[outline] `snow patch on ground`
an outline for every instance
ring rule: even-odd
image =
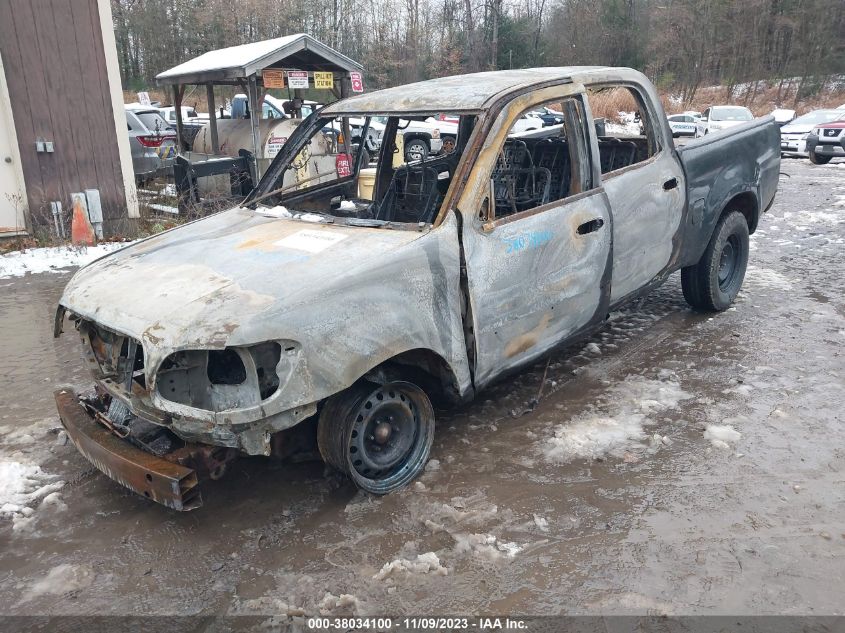
[[[505,558],[512,559],[524,548],[513,542],[506,542],[498,540],[496,536],[489,534],[453,534],[456,543],[454,549],[457,554],[469,554],[473,556],[492,561],[497,561]]]
[[[730,425],[708,425],[704,432],[704,438],[709,440],[714,447],[728,449],[733,444],[737,443],[741,437],[741,433],[737,431]]]
[[[0,518],[12,518],[14,531],[23,531],[29,528],[36,506],[50,498],[48,505],[53,505],[60,509],[64,504],[59,505],[60,499],[51,496],[64,486],[64,481],[56,481],[55,477],[47,474],[35,463],[24,461],[20,453],[16,453],[8,458],[0,458]]]
[[[405,558],[398,558],[384,565],[380,571],[372,577],[376,580],[384,580],[395,575],[413,575],[418,574],[447,575],[449,570],[442,566],[438,557],[434,552],[429,552],[417,555],[413,561]]]
[[[606,121],[605,130],[608,135],[640,136],[640,123],[635,120],[635,113],[620,111],[618,115],[619,122]]]
[[[664,373],[661,379],[648,379],[637,376],[630,376],[621,383],[611,388],[599,404],[589,412],[555,428],[553,437],[546,439],[541,446],[542,453],[547,460],[554,463],[565,463],[578,458],[595,458],[608,454],[623,458],[626,449],[642,447],[641,441],[648,438],[643,428],[655,422],[656,414],[676,407],[681,401],[692,397],[682,389],[673,375]],[[653,448],[661,445],[652,443]]]
[[[109,242],[92,247],[78,246],[64,246],[27,249],[22,251],[14,251],[0,256],[0,278],[19,277],[29,273],[34,274],[47,272],[62,273],[65,268],[82,266],[89,263],[98,258],[127,246],[133,242]]]
[[[254,615],[301,617],[306,615],[306,610],[300,607],[290,605],[286,602],[278,598],[271,596],[260,596],[262,597],[240,601],[232,606],[229,611],[229,615]]]
[[[355,596],[350,594],[343,594],[336,596],[327,592],[323,598],[319,603],[318,608],[321,615],[328,615],[335,614],[339,611],[356,615],[358,614],[360,607],[359,599]]]
[[[746,284],[755,285],[759,287],[789,291],[793,288],[793,281],[780,273],[770,269],[761,268],[753,265],[748,265],[745,278]]]
[[[95,577],[93,570],[90,566],[84,565],[60,564],[50,570],[44,578],[33,583],[23,596],[22,601],[25,602],[43,595],[60,595],[88,588],[92,585]]]

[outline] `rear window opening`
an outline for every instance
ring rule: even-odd
[[[624,85],[588,87],[587,96],[593,115],[605,119],[603,129],[599,125],[598,132],[599,155],[602,174],[611,174],[630,166],[647,160],[659,150],[651,119],[642,96],[634,88]]]

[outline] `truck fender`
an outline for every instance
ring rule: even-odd
[[[719,220],[727,210],[740,210],[748,221],[749,233],[753,233],[756,229],[760,213],[759,197],[756,185],[738,183],[729,189],[720,191],[715,184],[706,198],[694,196],[694,191],[690,191],[685,228],[685,246],[681,259],[681,267],[693,265],[698,262],[707,246]],[[722,177],[721,173],[716,179],[717,183]]]

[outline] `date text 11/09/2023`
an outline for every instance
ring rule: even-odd
[[[307,629],[316,631],[331,630],[367,629],[382,631],[388,631],[392,629],[403,630],[481,630],[485,631],[504,630],[523,630],[528,627],[524,620],[505,617],[422,617],[413,617],[394,618],[386,617],[321,617],[307,618]]]

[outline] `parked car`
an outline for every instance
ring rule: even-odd
[[[704,124],[704,134],[721,131],[744,123],[755,119],[752,113],[748,108],[741,106],[721,105],[719,106],[712,106],[703,112]]]
[[[789,109],[777,108],[770,113],[774,118],[777,123],[782,127],[786,125],[795,119],[796,113],[794,109]]]
[[[542,118],[540,118],[536,112],[530,111],[522,115],[511,128],[511,134],[533,131],[543,128],[545,124]]]
[[[564,123],[563,113],[552,109],[548,107],[544,107],[534,111],[534,114],[542,120],[544,126],[559,125]]]
[[[59,415],[72,441],[95,466],[120,483],[159,503],[184,511],[200,505],[199,479],[219,478],[237,455],[283,455],[314,439],[323,459],[369,493],[384,494],[405,486],[425,468],[436,428],[433,400],[444,406],[468,401],[502,376],[600,328],[611,312],[638,299],[680,270],[684,298],[696,309],[715,313],[729,308],[740,290],[750,254],[749,237],[775,198],[780,166],[779,128],[770,116],[676,149],[656,90],[644,75],[632,69],[573,67],[506,71],[436,79],[341,99],[296,128],[250,196],[239,206],[137,242],[81,268],[66,285],[57,310],[55,336],[70,322],[81,342],[97,388],[79,393],[68,387],[55,392]],[[461,116],[456,151],[408,163],[380,160],[367,197],[360,197],[359,162],[325,153],[323,129],[338,117],[387,117],[382,149],[394,145],[398,120],[450,111]],[[615,87],[633,91],[642,103],[647,136],[601,137],[583,113],[592,94]],[[535,130],[536,139],[509,136],[526,111],[557,102],[567,114],[564,125]],[[329,178],[310,185],[314,166],[339,165]]]
[[[353,142],[360,142],[362,135],[365,135],[365,149],[372,155],[376,153],[380,148],[383,135],[385,130],[385,126],[377,121],[371,120],[367,128],[365,117],[350,117],[349,122]]]
[[[186,151],[191,151],[193,146],[193,142],[199,132],[208,123],[208,114],[202,115],[197,112],[195,108],[186,106],[182,106],[183,141],[183,149]],[[176,115],[176,110],[174,106],[166,106],[164,107],[159,107],[158,111],[168,124],[175,130],[177,126]]]
[[[690,136],[697,138],[704,135],[705,125],[693,116],[688,114],[677,114],[668,117],[669,126],[672,131],[673,137]]]
[[[187,106],[182,106],[181,110],[183,123],[198,120],[204,121],[208,119],[208,114],[202,115],[197,112],[195,108]],[[168,124],[175,127],[176,121],[176,110],[174,106],[164,106],[157,109]]]
[[[144,181],[160,176],[172,174],[173,163],[177,154],[176,139],[176,131],[161,116],[157,108],[137,108],[127,107],[125,111],[134,173],[137,180]]]
[[[834,158],[845,158],[845,108],[838,110],[840,116],[835,120],[816,125],[808,136],[806,142],[810,160],[813,164],[822,165],[829,163]]]
[[[807,139],[813,128],[820,124],[830,122],[840,118],[843,114],[842,110],[825,109],[827,110],[815,110],[798,117],[781,128],[781,151],[783,155],[798,156],[808,156]]]

